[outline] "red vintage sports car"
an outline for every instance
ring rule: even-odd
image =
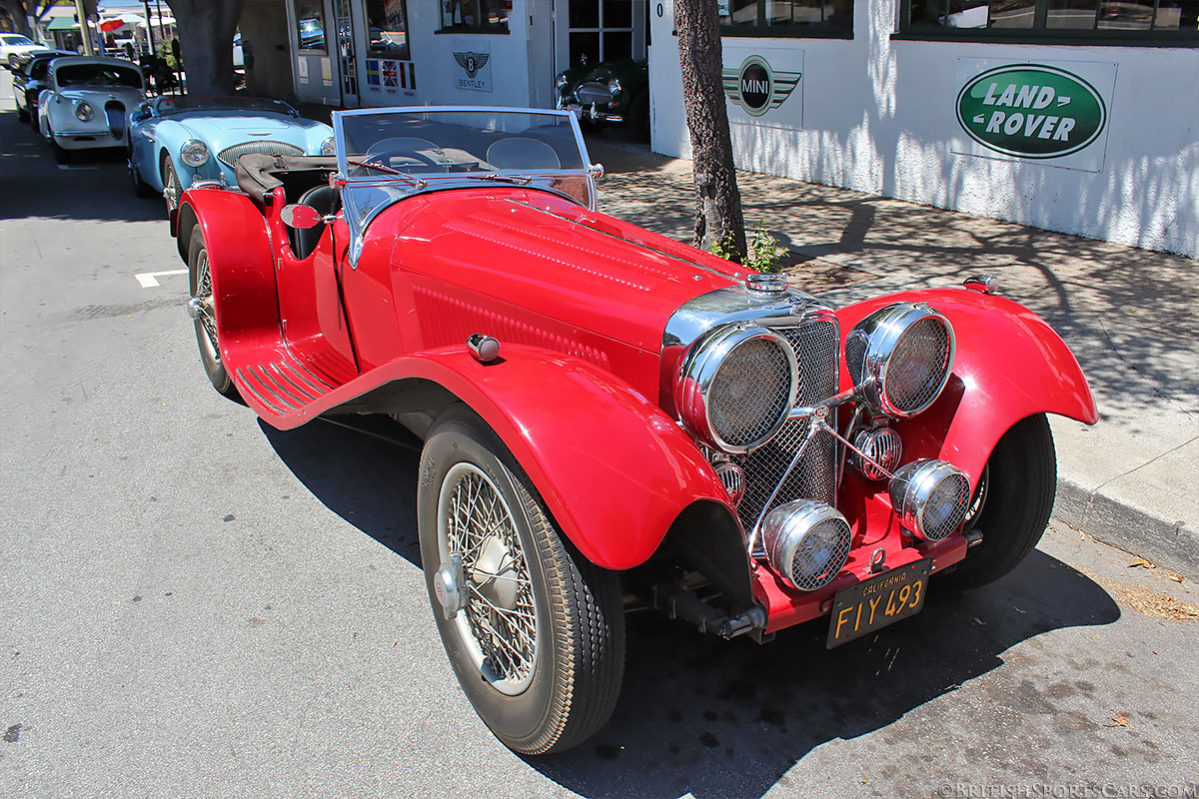
[[[517,109],[419,108],[335,112],[337,158],[242,156],[236,190],[213,181],[191,187],[171,220],[190,273],[191,313],[208,379],[278,428],[293,428],[324,414],[389,414],[422,439],[417,522],[429,597],[450,662],[481,719],[511,748],[527,755],[563,750],[588,738],[607,721],[621,688],[626,596],[727,638],[746,634],[764,642],[783,628],[824,616],[830,648],[920,611],[928,591],[975,586],[1005,575],[1034,547],[1047,523],[1055,492],[1055,458],[1047,412],[1094,423],[1096,412],[1084,374],[1060,337],[1028,309],[994,294],[990,279],[970,280],[965,287],[912,291],[839,309],[763,275],[595,211],[595,178],[576,121],[568,112]]]

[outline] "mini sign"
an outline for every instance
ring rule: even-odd
[[[729,123],[789,129],[802,129],[802,104],[803,51],[780,48],[743,48],[726,41],[723,47],[724,62],[722,71],[723,85],[729,104]]]
[[[1002,62],[995,66],[973,60],[959,59],[959,78],[961,85],[955,104],[956,121],[972,141],[963,146],[955,144],[952,151],[968,154],[1039,160],[1057,166],[1093,171],[1102,170],[1109,105],[1099,87],[1104,87],[1109,97],[1115,74],[1115,64],[1072,63],[1064,64]]]

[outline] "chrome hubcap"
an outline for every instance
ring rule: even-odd
[[[489,476],[473,464],[462,462],[451,467],[441,487],[438,506],[438,546],[442,566],[434,578],[435,593],[483,678],[501,692],[512,696],[526,689],[532,680],[536,655],[537,635],[540,624],[528,568],[510,508]],[[454,574],[456,560],[460,560],[461,578]]]

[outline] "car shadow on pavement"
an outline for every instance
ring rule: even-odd
[[[1082,573],[1037,550],[1014,573],[986,588],[957,595],[939,591],[935,579],[922,614],[833,650],[825,650],[826,619],[781,632],[774,642],[760,646],[747,639],[725,641],[698,633],[689,626],[643,613],[628,617],[628,651],[623,693],[611,722],[592,740],[564,754],[526,758],[527,764],[569,790],[588,797],[678,797],[689,793],[697,799],[761,796],[786,777],[786,772],[815,748],[828,741],[853,738],[884,728],[916,709],[1005,664],[1004,653],[1021,642],[1050,631],[1069,627],[1111,624],[1120,618],[1120,609],[1104,589]],[[260,423],[269,442],[298,479],[332,511],[412,564],[420,566],[414,507],[420,443],[384,417],[343,417],[282,432]]]
[[[163,236],[169,236],[165,204],[161,197],[141,198],[135,196],[127,169],[125,152],[121,149],[80,150],[72,153],[69,163],[57,165],[50,147],[28,124],[19,122],[14,111],[0,113],[0,219],[41,218],[77,220],[163,221]]]
[[[385,417],[357,416],[349,417],[322,418],[294,430],[280,431],[259,419],[259,426],[283,462],[312,494],[336,514],[418,568],[421,564],[416,526],[416,476],[419,465],[419,442],[403,428]]]
[[[761,646],[743,638],[730,642],[700,635],[685,625],[650,616],[630,617],[626,676],[621,701],[610,724],[597,737],[573,752],[528,760],[529,764],[572,791],[588,797],[759,797],[787,779],[786,772],[818,746],[837,739],[853,739],[889,725],[922,706],[1005,664],[1004,652],[1025,640],[1060,627],[1113,624],[1120,616],[1119,607],[1098,584],[1058,560],[1035,550],[1014,574],[988,587],[963,594],[939,593],[935,578],[922,614],[830,651],[826,650],[827,618],[781,632],[774,641]],[[874,768],[862,763],[863,779]]]

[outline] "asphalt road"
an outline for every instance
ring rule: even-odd
[[[199,363],[182,274],[139,280],[136,275],[182,269],[159,201],[134,199],[120,156],[90,156],[67,168],[57,168],[46,146],[8,110],[0,112],[0,606],[0,797],[499,797],[1114,796],[1183,795],[1199,781],[1199,680],[1196,669],[1199,600],[1192,588],[1067,528],[1054,528],[1020,570],[988,588],[958,598],[932,592],[922,615],[832,652],[824,651],[822,623],[791,630],[769,646],[715,640],[649,616],[632,618],[625,692],[611,725],[578,751],[541,759],[516,757],[487,733],[461,694],[444,658],[424,595],[414,523],[415,453],[404,446],[319,421],[294,432],[277,432],[211,390]],[[0,108],[12,109],[7,73],[0,73]]]

